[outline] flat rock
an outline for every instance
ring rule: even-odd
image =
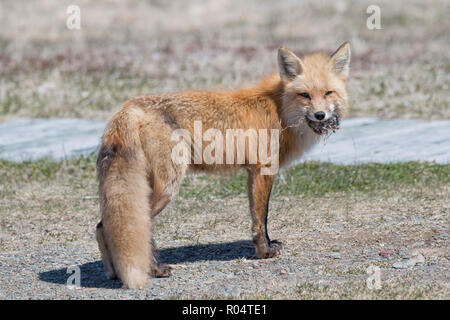
[[[411,268],[417,265],[421,265],[425,263],[425,259],[423,255],[418,252],[414,252],[411,254],[411,258],[407,259],[403,259],[403,261],[394,263],[392,267],[396,269],[402,269]]]

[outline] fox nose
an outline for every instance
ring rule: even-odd
[[[314,114],[314,115],[317,120],[323,120],[325,117],[325,113],[321,111],[319,111]]]

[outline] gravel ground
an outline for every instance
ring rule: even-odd
[[[337,259],[335,255],[309,253],[301,258],[291,257],[284,255],[277,259],[260,261],[249,258],[253,250],[250,241],[235,241],[226,243],[164,249],[161,253],[162,261],[171,263],[173,270],[173,276],[169,278],[150,280],[143,290],[122,290],[118,281],[105,280],[102,263],[98,259],[95,248],[78,246],[63,250],[59,249],[24,250],[19,253],[1,253],[2,265],[1,298],[8,299],[158,299],[188,298],[199,299],[228,298],[234,299],[245,298],[267,299],[272,298],[364,298],[378,296],[364,288],[367,275],[363,272],[367,260],[359,261],[354,256]],[[421,293],[435,290],[448,280],[448,263],[430,261],[423,265],[404,270],[387,268],[382,271],[382,283],[386,281],[384,292],[379,293],[380,298],[396,298],[398,293],[404,291],[402,298],[422,298]],[[68,279],[67,266],[78,265],[81,271],[81,288],[70,289],[66,284]],[[368,259],[375,265],[386,262],[384,258],[374,256]],[[328,269],[341,270],[342,274],[327,274],[324,270]],[[445,295],[432,296],[434,298],[449,298],[448,287]],[[347,271],[351,265],[351,270],[357,270],[357,274]],[[397,290],[394,286],[400,286],[402,290]],[[419,286],[412,284],[419,281]]]
[[[54,225],[39,223],[52,235],[44,239],[43,234],[25,233],[27,229],[40,219],[32,219],[21,225],[9,226],[9,236],[2,236],[3,249],[0,255],[0,297],[4,299],[219,299],[227,298],[276,299],[354,299],[426,299],[430,298],[449,299],[449,254],[448,205],[432,199],[408,202],[408,198],[387,197],[383,201],[361,195],[347,201],[340,197],[322,197],[320,208],[314,208],[314,200],[279,197],[272,202],[269,229],[270,237],[284,241],[284,250],[278,258],[256,261],[248,230],[249,226],[246,198],[205,200],[179,199],[156,219],[156,240],[160,247],[160,261],[172,265],[173,276],[163,279],[150,279],[142,290],[122,290],[120,281],[106,280],[93,233],[96,217],[95,211],[89,218],[81,215],[60,220]],[[370,265],[380,267],[381,290],[371,290],[366,287],[367,269]],[[66,270],[72,266],[79,266],[81,273],[81,288],[70,289],[67,284],[70,274]],[[97,199],[89,199],[87,206],[89,211],[95,208]],[[417,255],[423,257],[422,261],[406,266]],[[67,230],[68,222],[74,234],[81,232],[76,240]],[[13,236],[13,230],[25,232],[23,236]],[[445,193],[436,192],[433,196],[445,198]],[[50,213],[47,220],[52,221],[55,217]]]

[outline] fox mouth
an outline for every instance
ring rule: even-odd
[[[340,128],[340,120],[339,116],[335,114],[325,121],[314,121],[306,117],[306,121],[309,126],[316,134],[321,135],[325,135],[329,133],[330,131],[333,133]]]

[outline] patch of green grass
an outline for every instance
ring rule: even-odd
[[[44,159],[36,161],[12,162],[0,159],[0,180],[4,182],[18,181],[40,181],[53,179],[55,175],[66,173],[75,177],[79,176],[88,179],[95,178],[95,166],[96,158],[94,154],[89,155],[85,157],[85,156],[70,160],[58,161],[51,159]]]
[[[11,162],[4,160],[0,160],[0,177],[2,181],[27,179],[34,180],[38,180],[50,178],[54,174],[61,169],[62,162],[58,162],[50,159],[45,159],[37,161],[28,161],[17,163]]]
[[[392,190],[408,186],[431,187],[450,184],[450,165],[425,162],[411,162],[388,164],[337,165],[328,163],[309,162],[297,165],[292,168],[277,175],[272,193],[273,196],[320,196],[332,193],[343,192],[356,192],[371,193],[383,190]],[[95,167],[95,154],[71,160],[59,161],[47,159],[17,163],[0,160],[0,178],[3,184],[10,182],[42,181],[54,179],[56,175],[66,174],[70,176],[70,181],[74,183],[94,182],[96,178]],[[237,175],[231,176],[201,175],[189,176],[184,180],[180,189],[180,196],[184,198],[206,199],[211,198],[223,198],[241,196],[245,196],[247,192],[246,172],[241,171]]]
[[[381,164],[377,163],[356,165],[337,165],[326,163],[311,162],[298,165],[276,176],[272,196],[284,195],[305,196],[321,196],[329,193],[344,192],[359,192],[370,193],[382,190],[391,190],[407,186],[426,186],[431,187],[450,183],[450,165],[443,165],[427,162],[412,162],[389,164]],[[201,176],[189,177],[184,180],[180,192],[181,197],[207,198],[212,197],[225,197],[245,195],[247,186],[246,174],[242,172],[233,177]]]

